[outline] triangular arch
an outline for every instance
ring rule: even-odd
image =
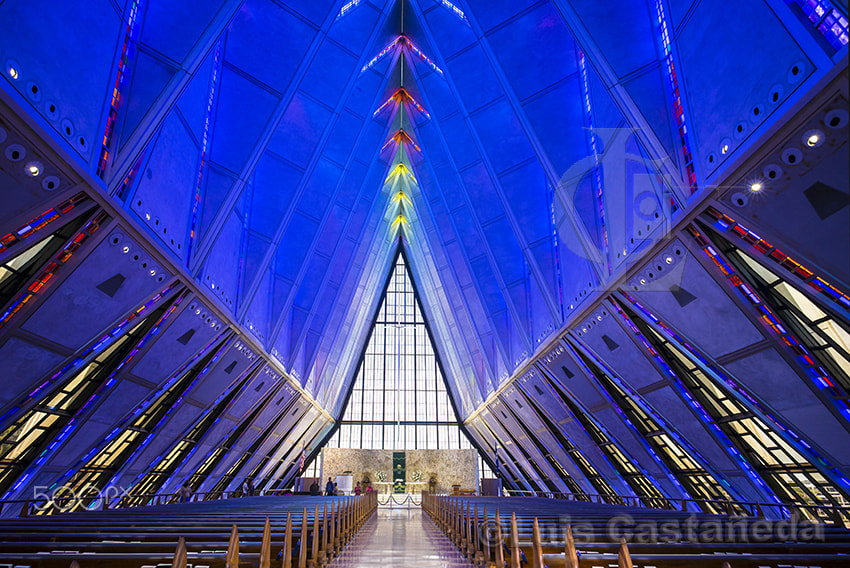
[[[329,437],[327,445],[331,447],[374,449],[450,449],[471,448],[472,444],[460,428],[460,422],[449,393],[440,361],[415,288],[407,257],[400,240],[365,344],[346,400],[338,427]]]

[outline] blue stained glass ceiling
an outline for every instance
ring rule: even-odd
[[[687,127],[690,98],[676,59],[690,48],[670,38],[681,14],[658,1],[601,5],[558,0],[541,4],[410,0],[306,3],[246,0],[200,10],[198,27],[180,27],[182,9],[168,12],[157,2],[134,2],[125,12],[120,41],[122,51],[104,143],[85,155],[110,191],[318,402],[335,412],[349,386],[396,240],[401,233],[461,415],[468,415],[535,355],[590,298],[668,231],[675,212],[700,190],[705,173],[693,165],[703,131]],[[782,32],[764,23],[765,42],[783,43]],[[609,41],[629,22],[629,45]],[[648,64],[660,69],[638,80],[629,78]],[[183,78],[167,79],[176,62],[182,61]],[[151,102],[169,96],[173,106]],[[88,140],[102,138],[90,129]]]
[[[346,407],[399,246],[418,298],[457,418],[480,449],[495,446],[486,437],[504,431],[530,450],[512,454],[512,463],[547,460],[508,417],[501,431],[495,406],[510,388],[543,369],[565,379],[572,403],[603,423],[605,396],[581,378],[580,361],[565,361],[565,346],[580,344],[650,399],[665,375],[622,326],[608,321],[611,297],[627,291],[682,334],[762,400],[758,407],[802,446],[799,452],[838,488],[850,476],[845,406],[836,405],[846,356],[847,286],[846,162],[828,154],[846,141],[846,87],[822,91],[847,65],[847,4],[825,0],[742,1],[735,19],[720,0],[310,0],[93,0],[84,15],[67,3],[44,0],[1,1],[0,74],[2,191],[0,265],[4,267],[0,346],[29,361],[10,345],[38,336],[33,377],[22,363],[20,392],[32,392],[113,331],[166,285],[195,298],[193,312],[217,333],[238,336],[240,357],[254,357],[297,392],[312,421],[285,423],[309,444],[346,419]],[[725,276],[737,259],[758,276],[758,262],[777,262],[800,291],[762,294],[785,309],[808,313],[804,295],[835,324],[783,312],[767,329],[738,297]],[[185,319],[184,343],[152,339],[154,357],[116,371],[116,383],[159,385],[199,352]],[[78,216],[92,221],[54,263],[32,246],[48,223],[53,234]],[[89,283],[104,316],[58,318]],[[723,261],[703,225],[754,247]],[[709,456],[719,434],[690,423],[677,434]],[[664,492],[680,491],[648,452],[636,458]],[[3,401],[2,420],[19,420],[27,397]],[[112,252],[145,269],[113,271]],[[642,435],[605,423],[620,444]],[[758,373],[767,367],[784,388],[767,388]],[[751,481],[737,461],[723,475]],[[121,400],[131,407],[151,394],[142,390]],[[250,390],[239,405],[259,404],[262,394]],[[193,393],[199,408],[221,393]],[[764,490],[733,481],[749,499]],[[543,396],[540,413],[561,412]],[[93,447],[96,441],[74,441],[82,455]],[[778,392],[794,393],[796,407],[782,400]],[[822,365],[821,343],[835,351]],[[288,438],[275,460],[291,455]],[[49,459],[63,452],[60,436]],[[226,366],[215,381],[230,381]]]

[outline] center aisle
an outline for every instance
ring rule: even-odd
[[[378,509],[376,515],[366,522],[346,549],[330,564],[328,568],[389,568],[393,567],[444,568],[465,568],[474,566],[464,559],[453,545],[421,510],[421,509]]]

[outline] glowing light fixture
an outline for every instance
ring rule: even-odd
[[[18,77],[18,70],[14,66],[10,66],[8,70],[8,73],[12,79],[17,79]]]
[[[32,161],[27,163],[25,167],[25,172],[28,176],[32,177],[36,177],[42,174],[44,169],[41,163],[37,161]]]
[[[404,144],[410,145],[418,151],[421,152],[421,149],[411,136],[402,129],[400,129],[388,140],[381,149],[381,152],[385,151],[389,145],[394,142],[399,145]]]
[[[823,134],[820,130],[812,129],[805,132],[803,136],[803,140],[806,146],[812,148],[818,147],[823,144],[824,138]]]
[[[723,144],[721,148],[721,154],[725,155],[728,152],[729,146],[728,144]]]
[[[400,44],[403,40],[404,36],[399,35],[384,48],[371,60],[365,65],[361,68],[361,73],[366,71],[372,67],[386,55],[396,46]]]
[[[403,191],[399,191],[399,192],[395,194],[392,198],[393,202],[404,203],[412,207],[412,203],[410,199]]]
[[[403,40],[406,45],[423,61],[433,70],[442,76],[444,75],[443,71],[429,58],[420,50],[405,36],[400,36]]]
[[[405,174],[409,176],[413,183],[418,183],[416,179],[407,167],[403,163],[399,163],[390,173],[386,178],[385,183],[390,182],[392,178],[401,174]]]
[[[402,87],[394,92],[373,114],[373,118],[375,117],[391,103],[394,102],[399,105],[405,103],[410,104],[419,111],[427,118],[430,119],[430,115],[406,90]]]
[[[402,215],[400,213],[393,222],[392,226],[393,228],[399,225],[407,222],[406,218]]]
[[[424,62],[442,77],[444,75],[443,71],[429,58],[419,49],[404,35],[399,35],[384,48],[371,60],[360,69],[362,73],[373,67],[376,63],[398,46],[406,46]]]
[[[749,186],[749,190],[754,193],[757,193],[761,191],[764,187],[762,183],[758,181],[754,181],[756,182],[752,182]]]

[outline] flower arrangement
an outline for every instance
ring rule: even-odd
[[[387,476],[386,472],[382,471],[378,471],[377,473],[376,471],[375,478],[380,482],[386,482],[387,480]]]
[[[423,479],[423,475],[421,471],[413,471],[411,475],[411,481],[416,482],[421,482]]]

